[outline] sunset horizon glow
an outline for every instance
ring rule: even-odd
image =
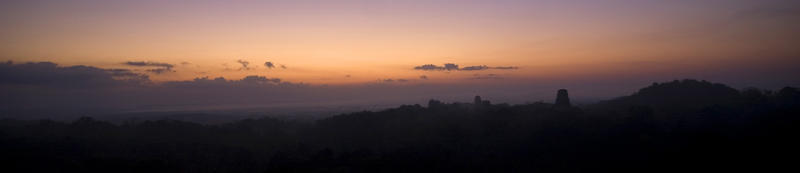
[[[658,76],[663,80],[683,78],[703,78],[725,72],[748,73],[753,71],[751,64],[758,64],[758,76],[767,75],[771,70],[784,71],[797,67],[800,41],[796,19],[800,19],[796,1],[628,1],[624,0],[575,2],[543,1],[239,1],[224,2],[210,1],[105,1],[85,0],[63,1],[3,1],[0,36],[0,60],[18,62],[52,62],[64,66],[83,65],[109,69],[129,69],[147,75],[156,83],[220,77],[235,80],[254,75],[281,79],[288,82],[322,85],[349,85],[380,82],[458,84],[502,80],[526,81],[545,80],[562,80],[577,81],[589,78],[609,78],[622,75]],[[511,69],[448,70],[415,70],[414,67],[430,64],[441,66],[450,63],[461,66],[515,67]],[[762,76],[723,82],[773,86],[798,84],[798,80],[780,79],[762,81]],[[171,64],[169,70],[154,70],[154,66],[131,66],[125,62],[147,62]]]

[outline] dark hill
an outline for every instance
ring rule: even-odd
[[[83,117],[73,122],[6,120],[0,120],[0,168],[4,172],[676,172],[690,170],[701,172],[770,172],[794,169],[796,164],[789,157],[797,155],[800,144],[795,138],[800,130],[800,91],[796,88],[787,87],[777,92],[750,89],[740,92],[725,85],[693,80],[681,80],[649,86],[632,95],[581,108],[563,104],[537,103],[521,105],[495,104],[478,98],[474,103],[445,103],[432,99],[427,106],[411,105],[380,111],[367,111],[338,115],[311,123],[290,121],[271,118],[251,119],[216,125],[207,125],[171,120],[129,122],[119,125]],[[614,111],[605,111],[605,106],[613,107]],[[564,91],[560,100],[568,100]]]
[[[592,106],[593,107],[620,108],[624,108],[635,105],[646,106],[657,108],[699,108],[714,105],[722,105],[735,103],[741,100],[739,91],[723,84],[713,83],[703,80],[701,81],[688,79],[682,80],[675,80],[671,82],[661,83],[654,83],[650,86],[641,89],[637,92],[629,96],[625,96],[602,102]]]

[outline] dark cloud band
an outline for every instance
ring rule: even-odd
[[[124,62],[123,64],[131,66],[148,67],[160,67],[164,68],[169,69],[173,68],[175,66],[173,64],[157,62],[141,61],[126,61],[128,62]]]
[[[518,67],[510,66],[502,66],[492,67],[485,65],[472,66],[462,67],[464,68],[459,67],[459,65],[452,63],[446,63],[442,66],[440,66],[432,64],[427,64],[419,66],[414,67],[414,70],[433,71],[476,71],[492,69],[503,70],[513,70],[518,69]]]
[[[161,74],[169,72],[176,72],[172,69],[175,65],[167,63],[158,62],[146,61],[128,61],[123,63],[124,65],[140,67],[157,67],[153,69],[148,69],[145,71],[150,72],[156,74]]]

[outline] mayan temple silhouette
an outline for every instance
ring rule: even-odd
[[[559,89],[557,93],[557,97],[555,102],[555,106],[562,107],[570,107],[571,105],[570,100],[568,95],[568,91],[565,89]]]

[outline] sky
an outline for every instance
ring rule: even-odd
[[[411,91],[420,97],[432,95],[430,87],[447,88],[440,92],[457,91],[452,95],[491,93],[501,100],[518,102],[549,99],[557,88],[588,88],[576,92],[597,97],[608,97],[630,93],[653,82],[690,78],[726,83],[738,88],[751,87],[772,88],[800,85],[800,81],[794,75],[800,71],[800,10],[800,1],[786,0],[522,0],[462,0],[454,1],[432,0],[348,0],[344,1],[274,0],[251,1],[247,0],[214,1],[210,0],[2,0],[0,4],[0,59],[15,64],[50,62],[60,67],[83,66],[107,70],[116,69],[146,76],[149,86],[166,86],[170,84],[222,77],[230,81],[244,80],[249,76],[259,76],[289,84],[308,85],[313,87],[370,88],[385,86],[382,90],[393,93],[392,86]],[[8,70],[6,76],[20,73]]]

